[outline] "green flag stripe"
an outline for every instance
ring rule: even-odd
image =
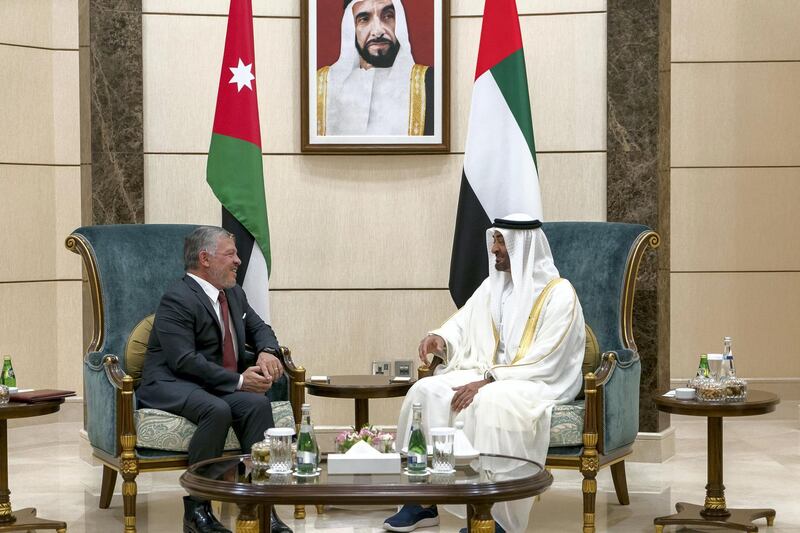
[[[212,134],[207,166],[207,181],[221,203],[254,237],[263,253],[269,271],[271,272],[271,261],[269,231],[263,179],[263,166],[261,150],[258,146],[252,143],[220,134]]]
[[[520,48],[490,69],[490,71],[526,140],[529,147],[535,164],[536,164],[536,155],[528,89],[525,63],[523,49]]]

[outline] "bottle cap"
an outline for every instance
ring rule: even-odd
[[[420,402],[416,402],[412,404],[412,408],[417,409],[422,407]]]

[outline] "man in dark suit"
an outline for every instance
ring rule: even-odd
[[[189,444],[188,452],[190,464],[222,455],[228,429],[233,428],[245,453],[250,451],[252,445],[263,438],[264,430],[274,426],[270,402],[265,393],[285,371],[278,357],[279,344],[273,331],[248,304],[244,291],[236,283],[236,275],[240,262],[232,234],[219,227],[202,226],[196,229],[185,239],[184,252],[186,276],[169,287],[163,296],[156,313],[137,397],[140,406],[159,409],[183,416],[198,426]],[[230,533],[212,514],[209,502],[185,497],[184,533]],[[278,518],[273,509],[271,533],[291,533],[290,529]],[[245,343],[254,348],[255,358],[245,350]]]

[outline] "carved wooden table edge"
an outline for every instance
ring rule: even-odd
[[[271,494],[264,493],[262,488],[249,488],[241,483],[211,480],[194,473],[194,469],[205,464],[237,458],[232,456],[204,461],[191,466],[180,478],[179,482],[192,496],[233,503],[239,507],[235,533],[269,533],[269,516],[273,505],[334,504],[378,504],[391,503],[462,504],[468,506],[468,533],[494,533],[494,521],[491,514],[491,508],[494,503],[536,496],[547,490],[553,483],[552,474],[540,464],[520,458],[494,455],[498,457],[530,462],[541,468],[538,473],[523,478],[489,483],[482,489],[480,485],[433,485],[440,490],[420,489],[431,485],[397,485],[391,486],[369,485],[344,485],[340,486],[324,485],[275,485],[278,490]],[[249,455],[240,455],[239,460],[244,461]]]
[[[665,397],[661,393],[653,397],[658,409],[669,413],[692,416],[707,416],[707,461],[708,469],[705,501],[703,505],[681,502],[676,503],[676,514],[654,518],[655,533],[662,533],[665,526],[672,525],[708,526],[752,532],[758,532],[758,526],[752,523],[755,519],[766,518],[768,527],[773,525],[776,514],[775,509],[728,509],[726,503],[723,480],[723,418],[727,416],[751,416],[765,414],[773,411],[780,400],[777,395],[766,391],[750,390],[744,401],[711,403],[697,400],[682,400]]]

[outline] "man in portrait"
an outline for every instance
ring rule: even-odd
[[[433,68],[415,63],[410,44],[408,26],[402,0],[346,0],[341,25],[340,55],[336,62],[317,71],[317,134],[321,136],[330,135],[387,135],[408,136],[433,135],[433,113],[434,109]]]

